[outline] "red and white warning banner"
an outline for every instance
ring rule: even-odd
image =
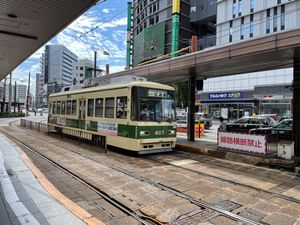
[[[241,151],[246,152],[260,154],[267,154],[267,143],[266,136],[264,135],[253,135],[240,133],[220,132],[218,134],[218,147],[237,151]]]

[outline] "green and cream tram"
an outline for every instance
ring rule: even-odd
[[[164,85],[151,82],[129,82],[131,83],[115,84],[104,86],[99,86],[49,95],[49,114],[48,123],[53,126],[62,133],[75,135],[80,131],[84,131],[86,139],[92,140],[95,136],[104,138],[106,145],[113,146],[142,153],[161,152],[170,151],[175,147],[176,139],[175,111],[174,104],[174,88]]]

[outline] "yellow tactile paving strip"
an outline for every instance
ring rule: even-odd
[[[45,176],[32,162],[24,152],[20,155],[24,162],[36,177],[39,182],[43,187],[49,194],[63,205],[71,212],[84,222],[89,225],[106,225],[103,222],[92,216],[92,215],[72,201],[60,192]]]

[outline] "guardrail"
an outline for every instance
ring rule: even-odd
[[[74,129],[75,128],[62,127],[64,128],[59,127],[46,123],[32,121],[24,119],[21,119],[20,124],[21,127],[26,127],[33,130],[37,130],[39,132],[54,133],[58,133],[61,137],[62,138],[65,136],[79,141],[79,144],[84,143],[92,144],[98,146],[107,147],[105,137],[82,130]]]

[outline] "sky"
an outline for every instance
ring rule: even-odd
[[[30,91],[33,95],[35,92],[35,75],[40,72],[40,58],[47,44],[60,44],[65,46],[74,53],[81,59],[87,58],[93,61],[94,54],[94,50],[98,50],[97,59],[97,64],[101,68],[105,68],[105,64],[110,64],[110,73],[123,70],[125,66],[126,54],[126,46],[127,10],[127,0],[106,0],[105,2],[97,4],[91,8],[85,13],[77,19],[66,28],[37,51],[16,68],[13,72],[12,81],[16,80],[18,84],[28,84],[28,74],[31,73],[31,80]],[[98,26],[99,27],[80,38],[78,37]],[[102,51],[106,51],[111,55],[107,56],[103,55]]]

